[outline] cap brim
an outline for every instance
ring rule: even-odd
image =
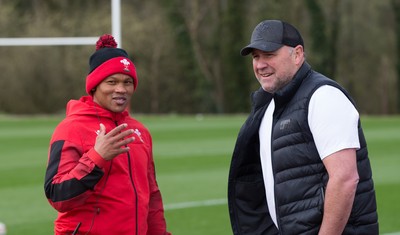
[[[256,49],[268,52],[275,51],[283,46],[283,44],[276,43],[270,42],[254,42],[252,43],[251,43],[247,46],[242,49],[241,48],[240,54],[243,56],[245,56],[249,54],[255,49]]]

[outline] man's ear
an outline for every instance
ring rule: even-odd
[[[303,46],[299,45],[297,45],[294,49],[296,63],[300,64],[301,63],[303,62],[304,56],[304,50]]]

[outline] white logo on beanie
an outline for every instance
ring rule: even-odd
[[[131,64],[130,63],[127,59],[123,59],[119,61],[125,66],[124,70],[128,72],[130,72],[129,68],[127,67]]]

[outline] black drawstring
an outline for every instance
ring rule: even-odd
[[[131,167],[131,159],[130,154],[131,153],[127,152],[128,159],[128,163],[129,169],[130,178],[135,194],[135,205],[136,221],[136,235],[138,234],[138,196],[136,187],[133,179]]]
[[[130,180],[134,190],[135,196],[135,206],[136,228],[135,234],[137,235],[138,233],[138,195],[136,185],[135,185],[132,173],[132,169],[131,160],[130,152],[127,152],[128,165],[129,171]],[[116,126],[118,126],[118,122],[116,120],[115,122]],[[126,144],[125,147],[128,147]]]
[[[79,222],[76,227],[72,234],[73,235],[77,234],[78,231],[81,225],[81,222]]]

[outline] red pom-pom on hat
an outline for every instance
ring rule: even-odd
[[[96,43],[96,51],[103,48],[116,48],[117,46],[117,44],[113,36],[109,34],[105,34],[101,36]]]

